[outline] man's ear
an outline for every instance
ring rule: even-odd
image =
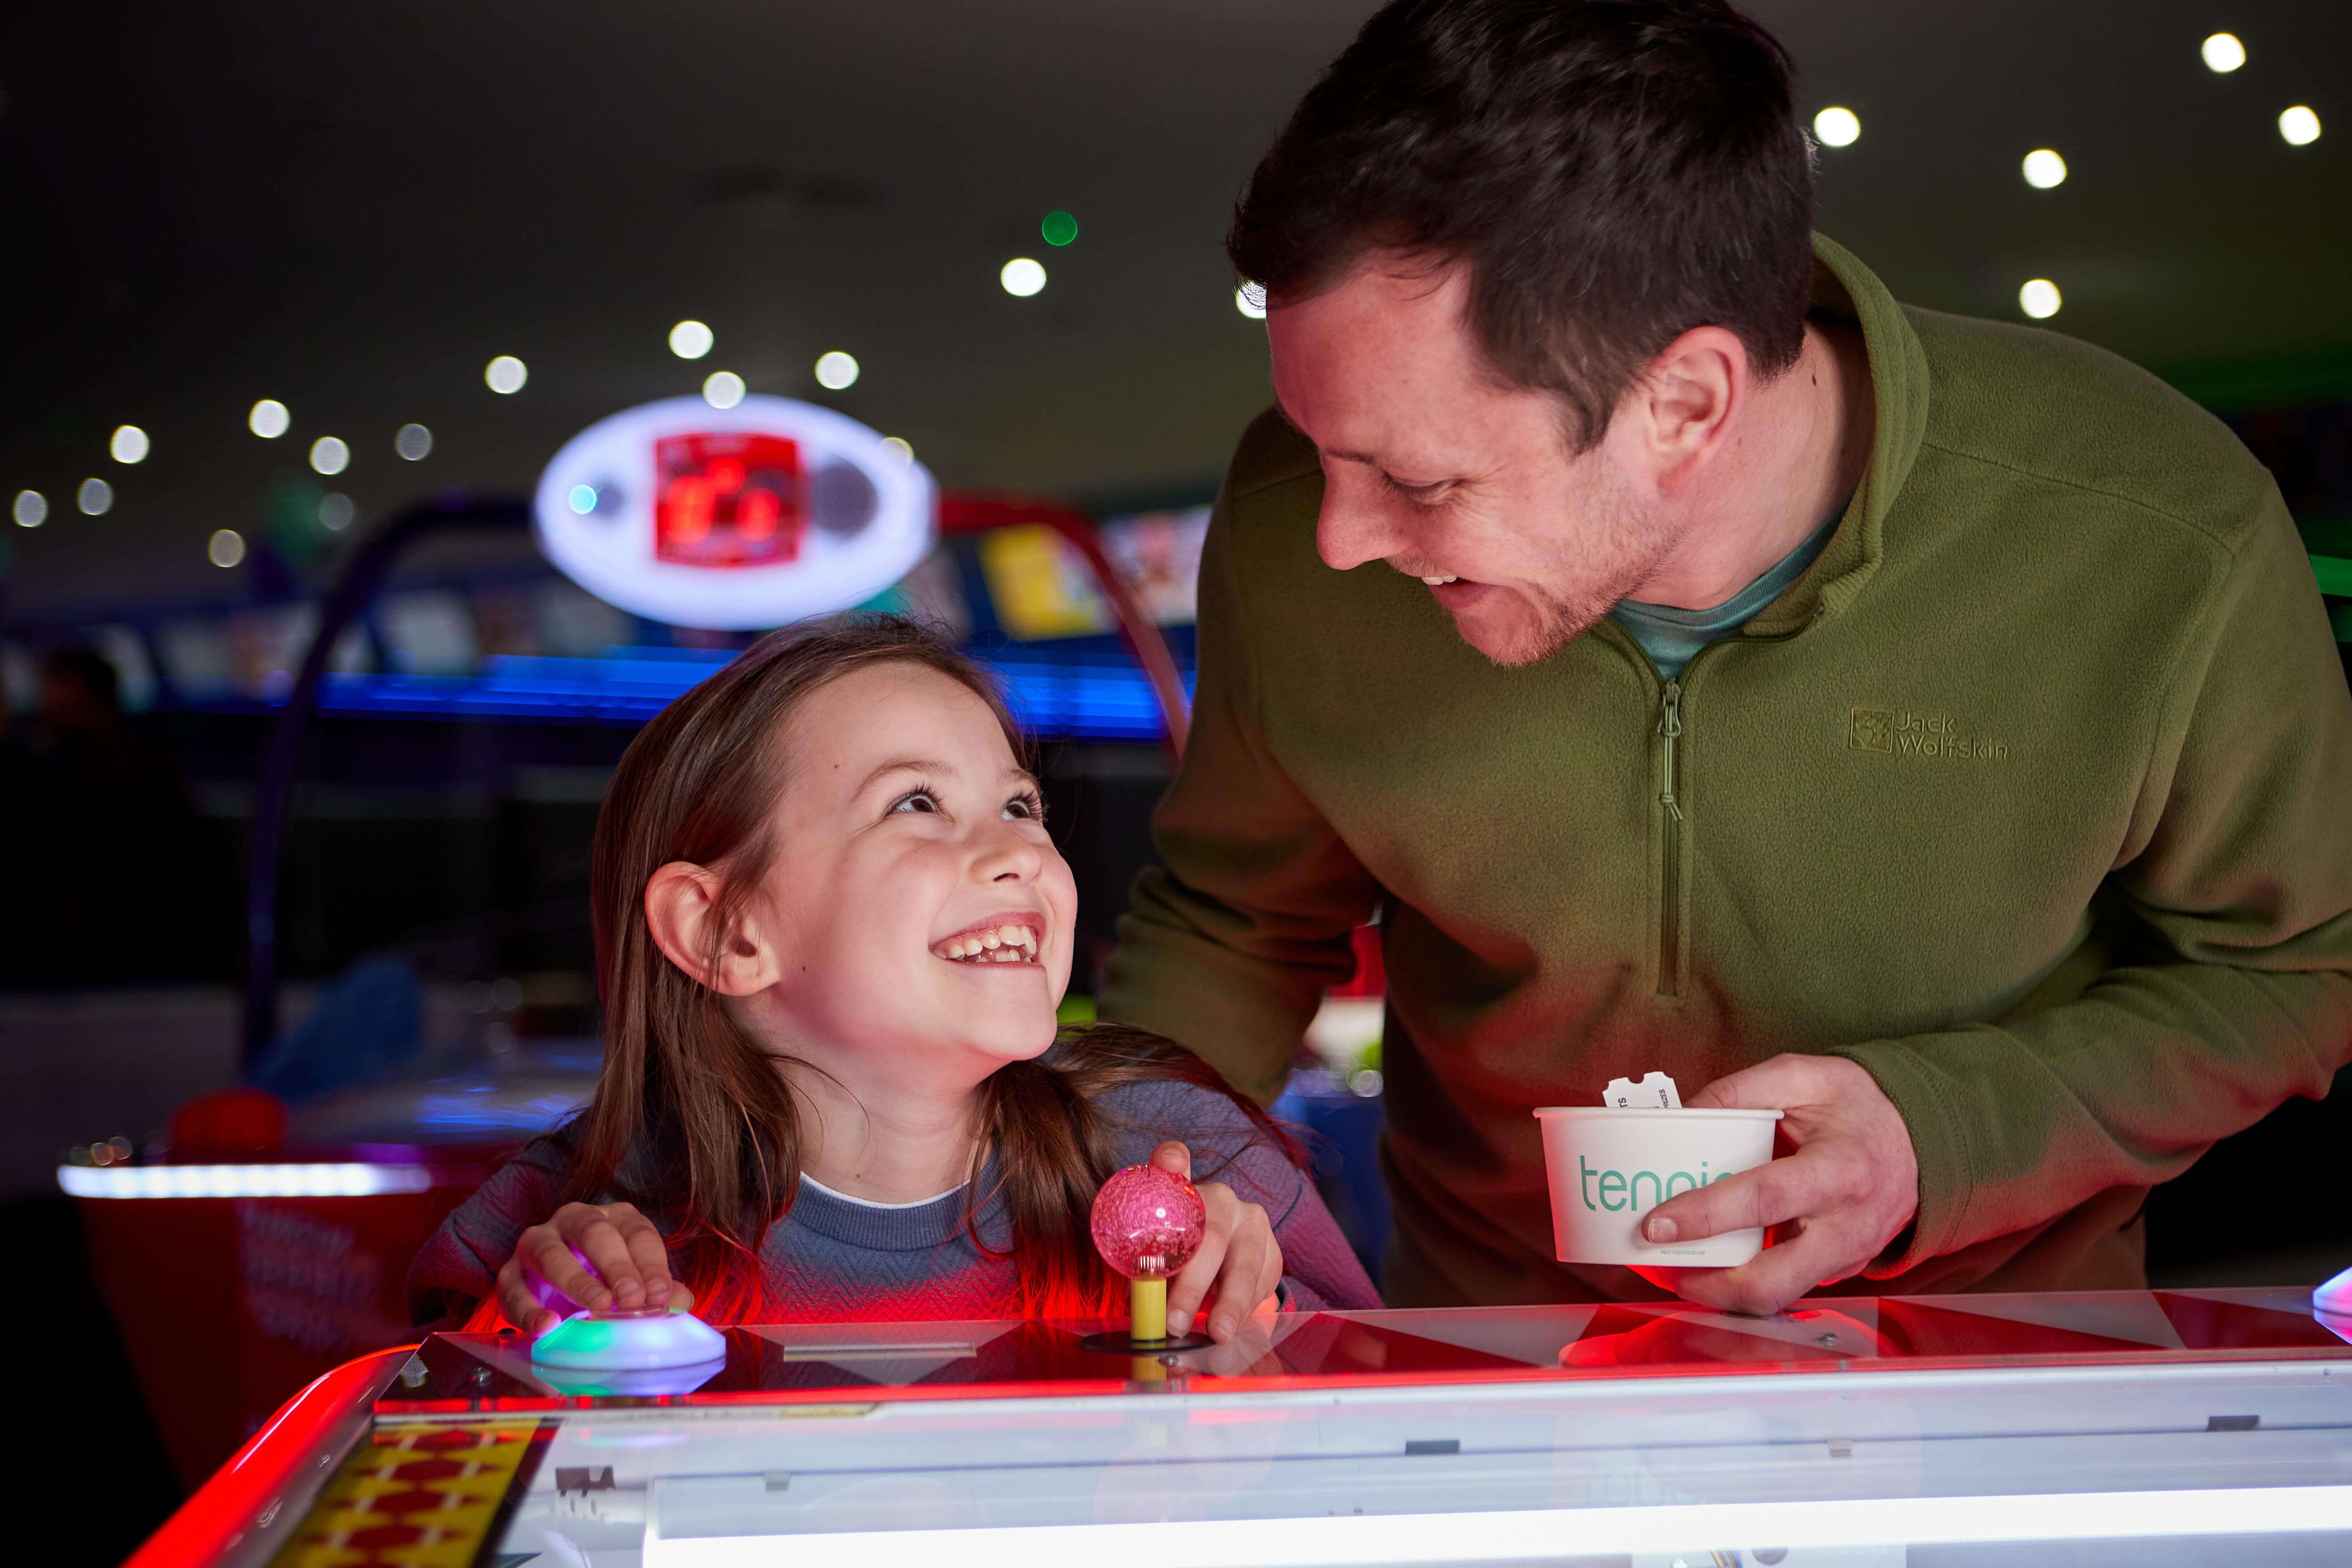
[[[1682,333],[1653,360],[1634,395],[1649,464],[1661,489],[1673,489],[1723,445],[1734,415],[1750,390],[1751,372],[1746,349],[1736,334],[1721,327],[1701,326]]]
[[[765,989],[779,978],[771,944],[765,941],[755,910],[742,910],[730,931],[714,932],[721,879],[707,868],[678,860],[660,867],[648,880],[644,898],[644,911],[651,937],[666,957],[689,978],[720,994],[744,997]],[[712,956],[714,933],[720,935],[715,963]]]

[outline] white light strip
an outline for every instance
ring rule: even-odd
[[[433,1184],[431,1171],[422,1166],[339,1163],[320,1163],[131,1165],[100,1167],[58,1166],[58,1182],[66,1193],[76,1197],[141,1199],[360,1196],[425,1191]]]
[[[1040,1563],[1114,1562],[1121,1568],[1223,1568],[1519,1562],[1598,1554],[1704,1552],[1722,1546],[1835,1547],[2165,1537],[2352,1530],[2352,1486],[1974,1497],[1902,1498],[1501,1511],[687,1538],[664,1538],[659,1510],[647,1530],[642,1561],[646,1568],[766,1568],[788,1559],[794,1568],[874,1568],[877,1565],[954,1563],[957,1568],[1035,1568]]]

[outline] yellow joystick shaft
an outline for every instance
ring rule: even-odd
[[[1163,1277],[1137,1277],[1130,1280],[1130,1338],[1137,1342],[1155,1342],[1167,1339],[1167,1279]]]

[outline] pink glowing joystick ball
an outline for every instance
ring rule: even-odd
[[[1148,1163],[1115,1172],[1099,1191],[1091,1210],[1091,1232],[1099,1254],[1113,1270],[1129,1279],[1163,1279],[1180,1271],[1200,1247],[1205,1231],[1206,1207],[1192,1182]]]
[[[1126,1344],[1138,1347],[1167,1344],[1167,1279],[1192,1259],[1202,1242],[1206,1223],[1206,1205],[1190,1181],[1148,1163],[1117,1171],[1099,1190],[1091,1211],[1091,1233],[1098,1252],[1111,1269],[1130,1279],[1130,1327]],[[1106,1342],[1093,1348],[1114,1348]]]

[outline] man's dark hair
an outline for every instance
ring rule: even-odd
[[[1510,384],[1550,390],[1563,399],[1570,441],[1580,451],[1598,443],[1616,405],[1651,360],[1685,330],[1711,323],[1738,334],[1759,374],[1786,371],[1800,353],[1810,286],[1814,184],[1811,146],[1793,112],[1791,60],[1762,26],[1719,0],[1399,0],[1375,14],[1302,101],[1242,194],[1226,244],[1235,268],[1281,303],[1336,284],[1370,251],[1391,250],[1470,267],[1469,322],[1496,369]]]

